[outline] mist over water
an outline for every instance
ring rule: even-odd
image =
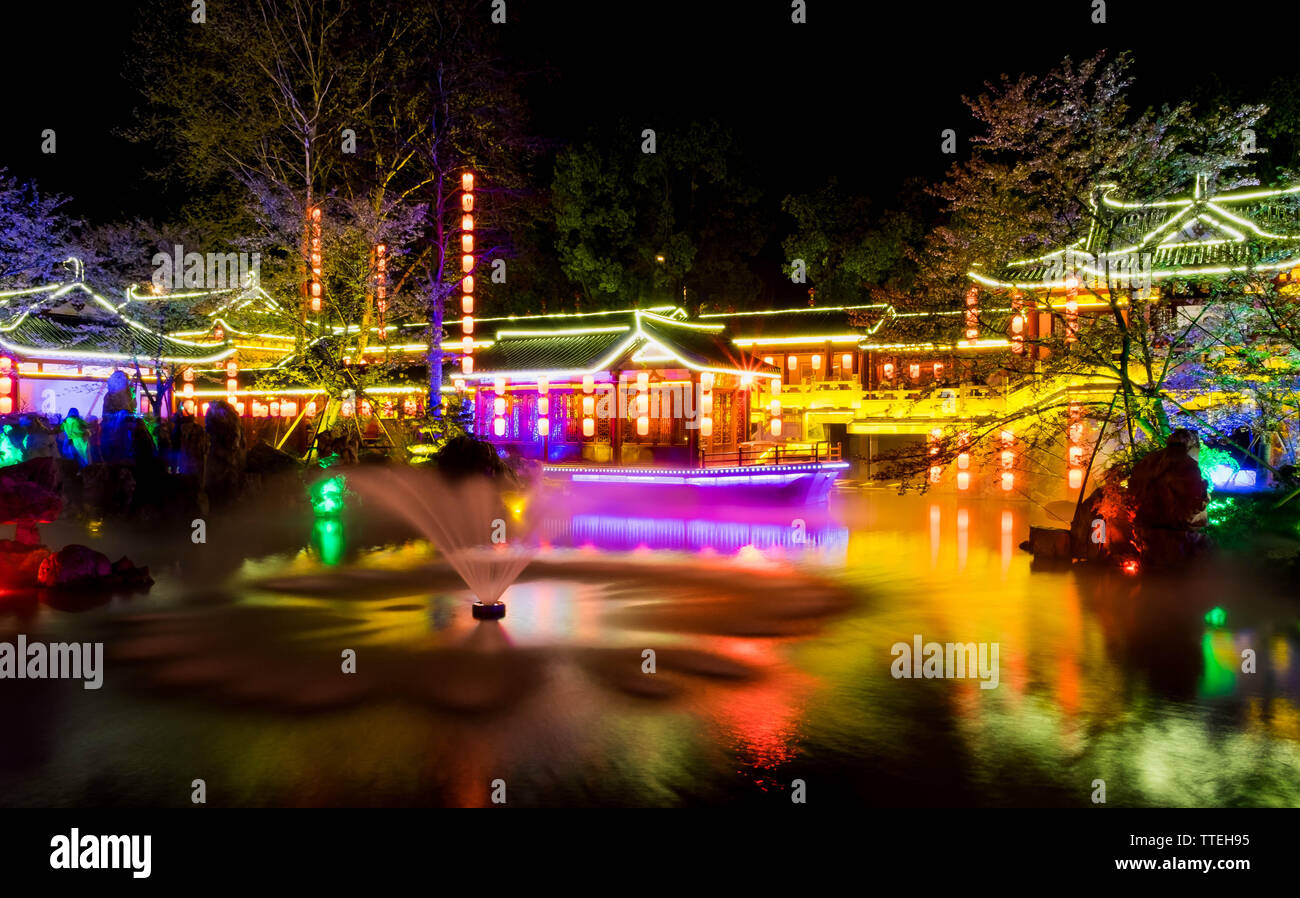
[[[1036,571],[1018,546],[1037,510],[1027,505],[845,491],[826,510],[733,511],[705,508],[614,509],[525,497],[530,556],[484,572],[450,556],[482,544],[480,510],[434,492],[400,528],[389,520],[396,512],[358,485],[361,510],[338,521],[343,547],[326,563],[307,520],[240,529],[247,541],[232,552],[217,527],[207,547],[131,552],[154,567],[159,584],[147,595],[64,609],[18,594],[0,598],[0,638],[101,639],[106,643],[105,686],[94,693],[48,681],[0,691],[8,734],[0,750],[0,804],[186,805],[190,779],[205,777],[212,805],[486,805],[490,780],[504,778],[515,805],[749,803],[785,802],[791,779],[804,778],[820,802],[879,805],[1088,805],[1092,779],[1103,777],[1110,805],[1300,805],[1300,678],[1296,596],[1257,565],[1224,562],[1166,581],[1079,570]],[[975,679],[894,679],[889,647],[917,634],[930,642],[999,643],[1000,684],[985,691]],[[514,583],[498,594],[510,607],[503,622],[475,622],[467,612],[479,582],[489,594],[510,569]],[[446,502],[460,514],[443,551],[416,530]],[[342,650],[357,652],[357,674],[339,674]],[[1244,650],[1256,652],[1258,673],[1241,672]],[[656,673],[642,672],[646,649],[655,651]],[[1223,625],[1205,623],[1215,607]]]

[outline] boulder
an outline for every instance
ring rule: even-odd
[[[9,474],[13,467],[24,467],[26,463],[0,469],[0,523],[17,524],[19,541],[29,545],[39,542],[36,532],[36,524],[52,522],[57,519],[62,510],[62,498],[59,492],[21,476],[27,473],[31,473],[31,469],[25,469],[16,477]]]
[[[1029,551],[1038,559],[1053,561],[1072,561],[1071,540],[1071,531],[1066,529],[1034,527],[1030,526],[1030,539],[1027,544]]]
[[[208,435],[203,426],[191,416],[185,415],[177,425],[177,432],[173,440],[178,473],[185,475],[197,475],[201,483],[210,442]]]
[[[279,474],[289,471],[298,471],[301,467],[299,460],[292,455],[274,447],[265,442],[259,442],[247,452],[246,472],[250,474],[273,475]]]
[[[1134,506],[1131,498],[1115,477],[1109,477],[1103,485],[1095,490],[1080,504],[1071,525],[1071,545],[1074,558],[1095,561],[1116,558],[1127,558],[1135,554],[1133,531]]]
[[[1196,455],[1200,443],[1189,432],[1179,430],[1173,434],[1164,448],[1150,452],[1136,464],[1129,478],[1129,490],[1135,510],[1134,523],[1134,538],[1145,568],[1170,567],[1180,565],[1200,557],[1210,550],[1212,543],[1202,530],[1207,523],[1208,486],[1201,475]]]
[[[43,456],[29,459],[0,469],[0,477],[11,480],[19,480],[32,483],[52,492],[57,492],[62,486],[62,470],[56,458]]]
[[[234,409],[224,399],[210,403],[205,422],[205,427],[209,442],[205,458],[203,488],[212,507],[217,508],[227,505],[237,499],[243,488],[247,453],[242,422]]]
[[[33,545],[14,540],[0,540],[0,587],[17,588],[31,588],[39,585],[39,573],[41,565],[51,554],[49,549],[41,545]]]
[[[501,458],[493,444],[467,436],[460,436],[447,441],[434,458],[439,472],[445,476],[454,479],[472,476],[498,477],[514,481],[514,474]]]
[[[124,464],[109,464],[97,462],[86,466],[82,472],[82,502],[87,513],[99,518],[125,515],[130,512],[135,491],[136,481],[131,466]]]
[[[113,414],[124,411],[132,414],[136,407],[134,395],[126,373],[120,370],[111,372],[106,384],[106,393],[103,405],[103,416],[106,420]]]
[[[98,442],[100,457],[105,463],[130,463],[134,457],[134,426],[135,416],[128,410],[121,409],[110,413],[106,412],[100,423]]]
[[[112,565],[106,556],[86,546],[72,544],[47,557],[40,565],[38,576],[40,585],[49,588],[90,586],[112,575]]]

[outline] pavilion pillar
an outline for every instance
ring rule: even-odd
[[[611,463],[616,466],[620,466],[622,462],[623,430],[626,419],[625,415],[623,374],[622,370],[612,370],[611,374],[615,387],[615,393],[613,397],[613,410],[610,420],[610,431]]]
[[[699,425],[700,415],[698,405],[695,410],[696,415],[693,428],[688,426],[686,430],[687,436],[688,462],[687,467],[692,469],[700,467],[699,450]],[[698,373],[692,370],[690,375],[691,379],[690,389],[693,396],[700,395],[697,388],[698,380]]]

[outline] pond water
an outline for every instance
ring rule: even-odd
[[[1241,558],[1162,580],[1083,570],[1035,570],[1019,545],[1039,511],[1026,505],[845,489],[826,508],[742,513],[550,514],[541,528],[547,544],[504,598],[509,610],[502,622],[475,622],[466,589],[427,544],[348,521],[316,522],[263,509],[241,521],[211,522],[203,545],[183,533],[168,542],[51,526],[47,542],[83,541],[152,566],[157,583],[149,593],[95,600],[0,594],[0,641],[103,641],[106,654],[104,686],[88,691],[77,681],[0,680],[0,805],[184,806],[195,778],[205,780],[209,805],[487,805],[499,779],[511,805],[674,805],[787,803],[792,781],[802,779],[810,802],[851,805],[1089,805],[1100,778],[1109,805],[1300,805],[1300,597]],[[923,642],[998,644],[996,689],[976,678],[895,678],[893,646]],[[356,653],[356,673],[341,672],[344,650]]]

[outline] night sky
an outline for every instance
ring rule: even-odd
[[[816,187],[829,175],[889,206],[904,176],[939,176],[950,159],[939,152],[941,130],[968,127],[960,98],[1003,72],[1043,71],[1068,54],[1081,59],[1104,47],[1136,52],[1139,103],[1169,101],[1216,78],[1249,90],[1292,68],[1289,50],[1270,36],[1267,6],[1242,7],[1157,0],[1111,0],[1104,26],[1090,23],[1091,0],[1041,0],[1037,2],[895,3],[809,1],[809,24],[790,25],[788,0],[611,2],[580,0],[509,0],[508,48],[522,71],[550,67],[552,79],[532,82],[534,131],[560,142],[581,136],[590,125],[621,117],[653,124],[671,117],[715,118],[743,135],[774,202],[787,193]],[[0,165],[75,198],[77,211],[93,219],[152,212],[153,189],[140,180],[142,148],[129,146],[111,131],[128,120],[134,97],[120,75],[136,13],[132,0],[99,3],[4,4],[0,27],[9,36],[5,96],[7,134]],[[53,157],[39,153],[40,131],[56,128],[59,152]]]

